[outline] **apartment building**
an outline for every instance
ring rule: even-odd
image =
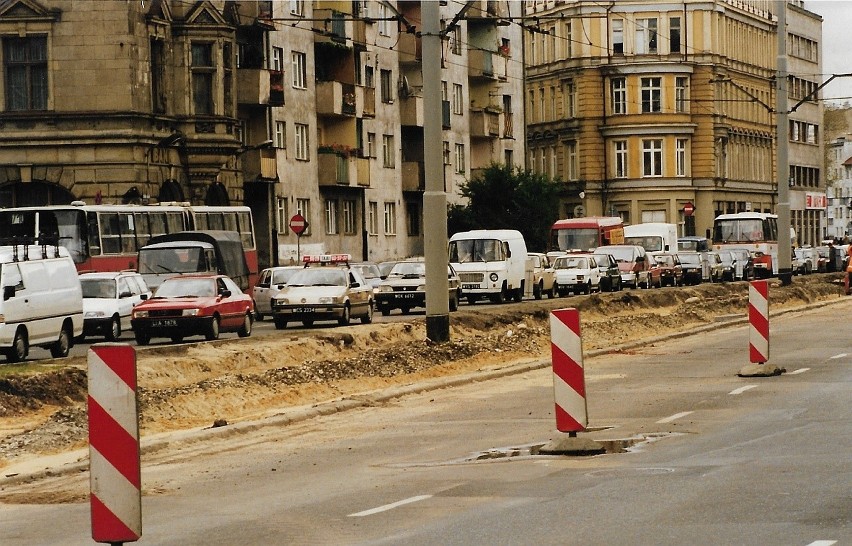
[[[185,201],[195,204],[246,204],[252,208],[261,265],[289,262],[299,252],[346,252],[358,259],[380,260],[423,254],[423,105],[419,31],[422,27],[419,1],[305,1],[147,0],[143,2],[77,2],[70,0],[1,0],[0,5],[0,60],[3,64],[0,89],[0,206],[60,204],[78,200],[103,203]],[[441,17],[446,31],[442,59],[445,184],[449,202],[459,201],[459,184],[493,161],[524,164],[522,29],[508,18],[520,15],[520,2],[472,1],[459,17],[460,4],[441,2]],[[307,219],[308,229],[299,237],[288,228],[289,219],[298,212]]]
[[[842,239],[852,236],[852,134],[848,133],[852,127],[846,126],[847,134],[833,139],[826,145],[826,169],[830,184],[826,190],[826,203],[827,217],[824,238],[829,239]],[[835,112],[841,114],[852,113],[847,107],[843,112]]]
[[[717,214],[751,210],[775,213],[777,204],[775,121],[776,19],[772,11],[778,3],[766,0],[656,1],[623,0],[615,3],[549,0],[525,3],[525,12],[536,22],[526,35],[528,164],[533,170],[561,178],[565,183],[561,206],[563,216],[618,215],[627,223],[666,222],[679,224],[681,234],[706,234]],[[809,242],[818,238],[818,214],[805,206],[805,193],[825,191],[818,167],[822,156],[819,135],[821,106],[812,94],[791,116],[791,161],[793,218]],[[818,85],[821,18],[803,9],[801,1],[788,3],[788,54],[793,58],[790,83],[802,99]],[[692,205],[694,214],[683,213],[686,205]]]

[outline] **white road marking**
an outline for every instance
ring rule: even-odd
[[[744,392],[757,387],[757,385],[747,385],[734,390],[728,393],[730,395],[738,395],[743,393]]]
[[[810,368],[802,368],[798,369],[788,373],[788,375],[794,375],[803,373],[810,370]]]
[[[688,415],[694,412],[692,411],[688,411],[684,412],[678,413],[660,420],[655,423],[662,424],[671,422]]]
[[[836,540],[818,540],[813,542],[806,546],[831,546],[838,543],[837,542]]]
[[[432,495],[419,495],[406,499],[357,513],[349,514],[348,517],[363,517],[383,512],[408,504],[428,499],[432,497]]]
[[[845,357],[848,356],[848,353],[840,353],[829,358],[829,360],[836,359],[840,359]]]

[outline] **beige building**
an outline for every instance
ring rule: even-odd
[[[681,234],[706,235],[717,214],[750,210],[776,213],[777,189],[775,170],[775,117],[776,18],[771,12],[778,3],[766,0],[656,1],[623,0],[615,3],[549,0],[525,3],[527,16],[535,16],[535,31],[526,35],[528,164],[533,169],[565,180],[562,216],[619,215],[628,223],[667,222],[679,224]],[[790,151],[793,223],[806,238],[803,242],[819,241],[819,212],[806,208],[804,194],[825,188],[819,174],[821,106],[816,100],[807,100],[791,116]],[[821,18],[803,9],[800,2],[791,2],[788,10],[790,83],[800,97],[818,86]],[[688,203],[695,207],[693,216],[683,214]]]
[[[346,252],[358,259],[380,260],[422,254],[423,104],[418,31],[422,28],[419,1],[224,1],[148,0],[141,2],[58,0],[0,0],[0,80],[0,206],[60,204],[80,199],[92,203],[187,201],[197,204],[246,204],[252,208],[262,266],[288,260],[299,252]],[[506,18],[521,15],[519,2],[474,1],[447,34],[443,55],[445,183],[450,203],[457,200],[460,183],[491,162],[524,163],[522,28]],[[287,224],[296,212],[306,216],[310,229],[298,240]],[[446,26],[463,6],[449,3],[440,8]]]

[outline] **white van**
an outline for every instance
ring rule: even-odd
[[[664,252],[676,252],[678,249],[678,243],[677,226],[674,224],[653,222],[649,223],[632,224],[624,227],[624,245],[638,245],[643,247],[647,253]]]
[[[73,261],[65,248],[46,245],[15,245],[11,246],[0,246],[0,285],[2,292],[0,303],[0,349],[5,353],[7,361],[16,362],[26,359],[31,346],[48,348],[54,358],[67,356],[75,338],[83,333],[83,306],[81,284]]]
[[[525,267],[527,256],[527,248],[522,235],[518,230],[477,230],[455,233],[449,240],[449,261],[460,278],[462,295],[470,304],[485,296],[495,303],[501,303],[509,299],[519,302],[523,297],[525,285]]]

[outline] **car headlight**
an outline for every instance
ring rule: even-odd
[[[584,279],[584,275],[580,274],[579,273],[576,277],[577,281],[583,281]]]
[[[425,292],[426,290],[426,285],[424,284],[420,285],[419,285],[416,287],[416,291],[420,291]]]
[[[496,282],[498,279],[499,278],[497,273],[492,272],[489,276],[489,278],[492,282]]]
[[[84,313],[84,318],[96,318],[105,317],[106,313],[103,311],[88,311]]]
[[[200,310],[196,308],[191,308],[193,309],[186,309],[182,310],[182,316],[195,316],[199,315]]]
[[[132,314],[133,318],[147,318],[149,315],[148,311],[144,310],[134,310]]]
[[[388,286],[380,286],[376,289],[378,293],[379,292],[393,292],[393,291],[392,287]]]

